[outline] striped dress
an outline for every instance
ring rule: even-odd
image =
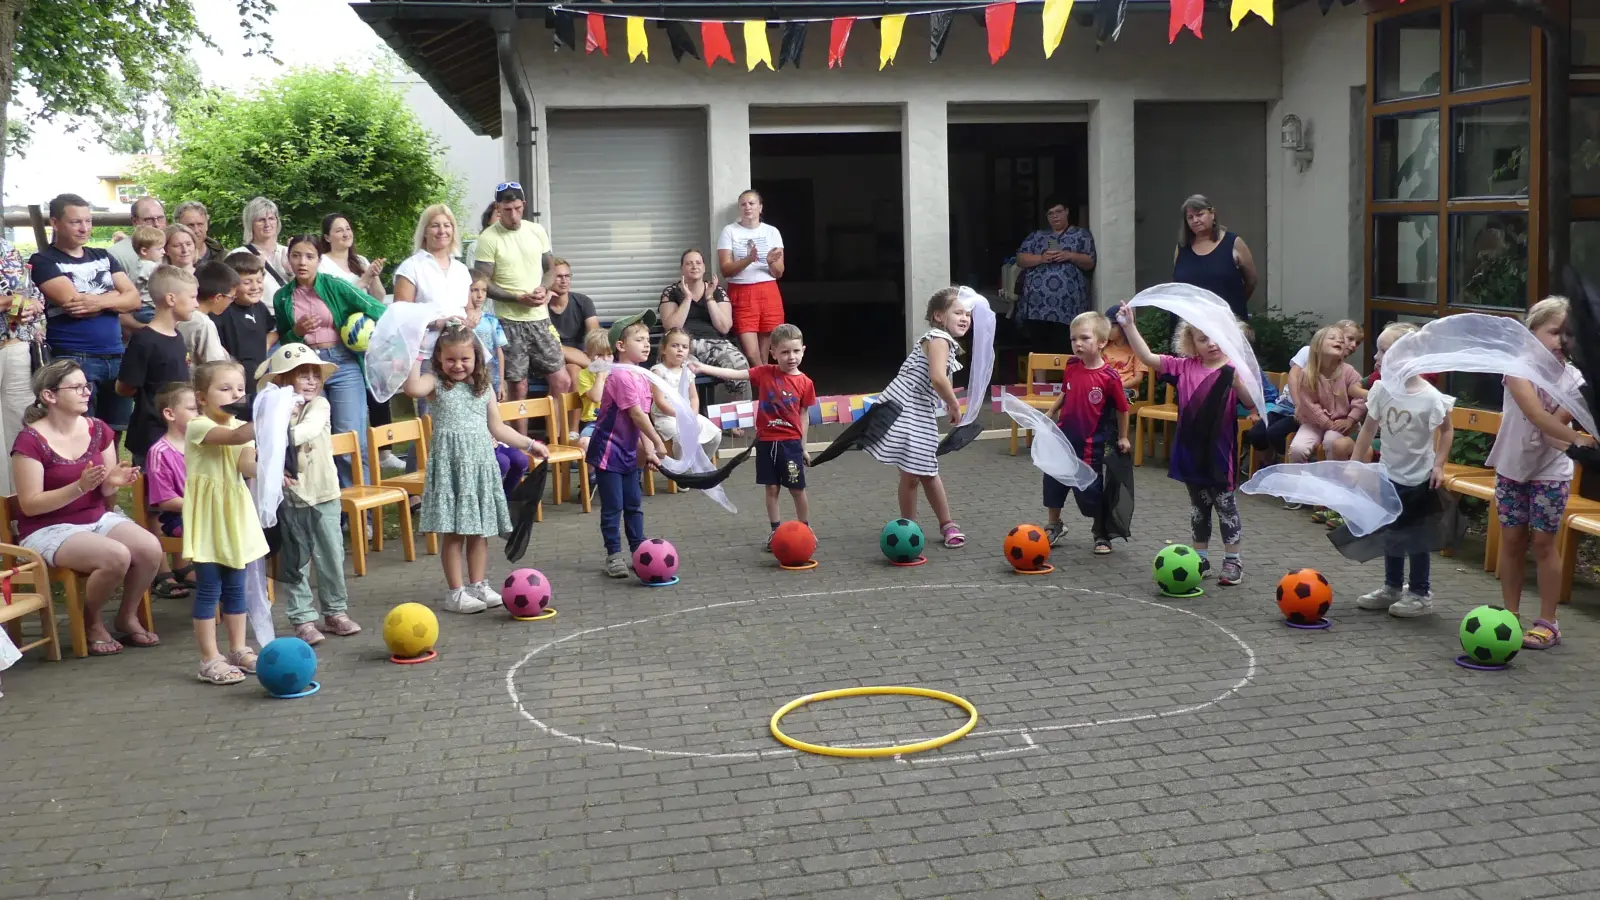
[[[903,410],[883,439],[865,449],[879,462],[896,466],[904,472],[924,476],[938,476],[937,450],[940,439],[939,420],[947,411],[932,386],[926,346],[931,340],[943,340],[950,346],[945,375],[949,377],[962,368],[956,357],[961,350],[955,339],[942,329],[934,328],[920,337],[914,350],[903,362],[897,375],[881,394],[882,398],[895,400]]]

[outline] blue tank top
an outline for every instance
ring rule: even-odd
[[[1193,285],[1210,291],[1225,300],[1240,320],[1248,319],[1244,279],[1234,259],[1235,233],[1227,232],[1212,251],[1204,255],[1197,255],[1190,246],[1180,246],[1173,272],[1173,282]]]

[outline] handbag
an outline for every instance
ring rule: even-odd
[[[49,346],[43,340],[29,341],[30,367],[30,372],[36,372],[51,362],[53,358]]]

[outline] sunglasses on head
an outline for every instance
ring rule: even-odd
[[[498,193],[508,190],[522,190],[522,185],[515,181],[509,181],[497,185],[495,192]]]

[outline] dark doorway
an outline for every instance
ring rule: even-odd
[[[786,247],[786,272],[781,284],[787,320],[803,330],[808,349],[804,366],[821,394],[852,393],[879,390],[891,379],[904,355],[904,234],[901,179],[901,137],[894,132],[751,135],[752,182],[764,199],[763,219],[782,231]]]

